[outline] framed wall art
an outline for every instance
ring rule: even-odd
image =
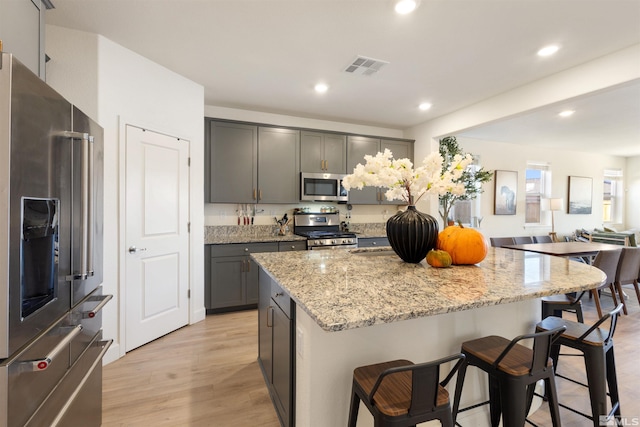
[[[569,176],[568,189],[568,214],[592,214],[592,178],[586,177]]]
[[[495,198],[494,207],[494,215],[516,215],[517,186],[518,180],[518,175],[517,171],[506,171],[496,170],[494,180],[495,186],[495,190],[494,194]]]

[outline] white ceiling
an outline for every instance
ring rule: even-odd
[[[390,0],[52,0],[56,8],[47,12],[47,24],[97,33],[205,86],[205,104],[401,129],[405,129],[621,49],[640,43],[640,0],[423,0],[415,13],[406,17],[395,14]],[[566,102],[577,111],[570,121],[558,122],[556,114],[560,104],[464,132],[464,136],[501,141],[543,144],[627,156],[640,154],[640,82]],[[342,70],[359,55],[390,62],[373,76],[350,75]],[[543,59],[535,55],[539,48],[553,42],[562,46],[554,57]],[[320,80],[331,86],[326,94],[317,96],[312,87]],[[424,100],[434,104],[431,110],[423,112],[416,108]]]

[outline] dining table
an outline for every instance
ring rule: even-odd
[[[571,242],[532,243],[504,245],[502,247],[506,248],[532,252],[542,254],[566,257],[577,257],[590,259],[595,256],[601,251],[621,249],[621,245],[595,242],[569,241]]]

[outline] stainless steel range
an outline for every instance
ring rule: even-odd
[[[340,224],[339,213],[298,213],[294,215],[294,233],[301,236],[307,237],[307,246],[308,250],[355,248],[357,247],[357,238],[356,234],[348,232],[344,232],[340,230]]]

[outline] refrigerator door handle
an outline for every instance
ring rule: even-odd
[[[76,325],[51,351],[51,352],[41,359],[37,359],[25,361],[21,363],[21,371],[42,371],[48,368],[51,363],[53,362],[56,357],[77,335],[81,333],[82,329],[82,325]]]
[[[67,277],[67,280],[83,280],[94,275],[93,256],[93,223],[94,217],[93,194],[93,155],[94,137],[86,133],[70,131],[63,131],[61,136],[72,139],[81,139],[82,143],[81,158],[82,156],[81,175],[81,219],[82,229],[80,271]]]

